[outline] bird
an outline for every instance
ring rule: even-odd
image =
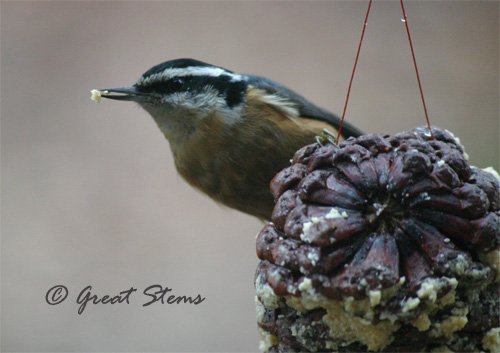
[[[325,129],[333,135],[338,131],[341,121],[338,116],[314,104],[285,86],[267,78],[254,75],[239,74],[195,59],[183,58],[166,61],[147,70],[133,86],[96,90],[92,90],[92,99],[99,102],[101,98],[136,102],[150,114],[169,143],[176,169],[185,181],[219,203],[266,221],[270,219],[275,202],[270,190],[270,182],[277,173],[290,165],[291,158],[297,150],[316,141],[317,136],[322,134]],[[341,131],[343,139],[360,136],[364,133],[352,124],[344,122]]]

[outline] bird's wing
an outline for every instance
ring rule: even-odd
[[[293,103],[298,110],[301,118],[304,118],[318,120],[326,122],[338,129],[340,125],[341,118],[334,114],[322,108],[315,105],[300,95],[277,82],[271,80],[263,77],[252,75],[246,75],[248,78],[247,82],[251,86],[262,89],[269,93],[280,97]],[[344,138],[353,137],[357,137],[365,133],[350,123],[344,121],[342,128],[341,134]]]

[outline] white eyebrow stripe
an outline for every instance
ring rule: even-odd
[[[200,67],[193,66],[185,68],[168,68],[161,72],[153,74],[143,79],[142,77],[138,80],[137,84],[142,85],[149,84],[153,82],[162,81],[170,79],[177,77],[194,76],[204,76],[217,77],[222,75],[226,75],[231,77],[232,82],[245,80],[245,77],[241,75],[229,72],[221,68],[215,67]]]

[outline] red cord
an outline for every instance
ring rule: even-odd
[[[347,94],[346,100],[340,125],[338,131],[337,141],[338,140],[339,140],[344,119],[349,98],[351,88],[359,56],[363,39],[365,31],[367,24],[368,17],[370,10],[372,2],[372,0],[370,0],[369,3],[365,19],[364,24],[358,49],[350,81]]]
[[[425,115],[431,138],[433,140],[433,136],[429,119],[423,92],[418,70],[415,56],[411,38],[406,15],[403,3],[403,0],[400,0],[402,10],[403,14],[403,17],[407,32],[412,55],[416,74],[420,92],[424,109],[425,113]]]
[[[433,139],[433,136],[429,119],[425,101],[423,93],[422,86],[418,70],[415,56],[411,38],[406,15],[403,3],[403,0],[400,0],[401,5],[403,14],[403,21],[405,24],[412,55],[416,74],[420,92],[423,104],[426,119],[431,139]],[[338,131],[337,139],[340,139],[341,132],[345,116],[347,106],[349,99],[352,84],[359,56],[364,35],[371,6],[373,0],[370,0],[369,3],[365,19],[360,41],[349,85],[346,99],[342,116]]]

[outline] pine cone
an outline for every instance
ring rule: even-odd
[[[471,351],[500,349],[499,255],[500,251],[500,182],[494,173],[469,166],[463,148],[450,132],[433,127],[433,140],[426,127],[395,135],[371,134],[348,140],[338,145],[317,143],[304,147],[295,154],[292,165],[276,175],[271,184],[271,189],[276,201],[271,223],[265,226],[257,237],[257,253],[261,260],[256,275],[258,323],[262,338],[261,349],[270,352],[313,351],[428,351],[446,346],[452,350]]]

